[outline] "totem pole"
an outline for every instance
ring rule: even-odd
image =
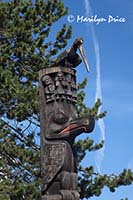
[[[76,70],[72,68],[77,66],[81,63],[83,58],[86,67],[89,72],[89,67],[82,46],[83,42],[83,38],[77,38],[74,42],[72,46],[59,55],[53,62],[52,67],[46,67],[40,70],[39,74],[40,88],[40,111],[41,133],[41,163],[42,185],[42,200],[79,200],[80,198],[79,194],[77,190],[77,174],[76,157],[76,153],[73,146],[76,136],[82,133],[89,133],[93,131],[94,127],[94,119],[91,115],[79,117],[77,113],[76,102],[77,93],[76,78]],[[82,58],[81,60],[80,56],[76,53],[79,48]]]

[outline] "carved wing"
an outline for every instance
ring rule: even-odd
[[[61,62],[68,57],[68,56],[70,49],[68,49],[64,50],[61,54],[59,54],[57,58],[52,61],[54,62],[52,63],[57,64]]]
[[[45,144],[44,151],[44,156],[42,165],[43,181],[43,186],[42,191],[45,192],[49,187],[53,181],[59,173],[60,172],[62,168],[64,163],[65,153],[65,145],[64,143],[60,141],[61,142],[50,142]]]

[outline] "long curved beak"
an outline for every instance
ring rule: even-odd
[[[90,68],[87,60],[85,52],[82,45],[78,46],[78,48],[80,52],[82,58],[84,62],[87,72],[90,72]]]
[[[70,133],[71,132],[77,132],[78,134],[79,131],[84,129],[85,132],[86,130],[86,129],[85,125],[71,124],[69,125],[58,134],[59,135],[65,135]]]

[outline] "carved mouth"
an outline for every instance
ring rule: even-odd
[[[82,126],[84,125],[80,126],[76,124],[72,124],[68,126],[59,133],[58,135],[64,135],[62,136],[74,133],[78,133],[77,134],[82,130],[84,130],[86,133],[87,128],[86,130],[86,126]]]

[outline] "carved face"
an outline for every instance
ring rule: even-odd
[[[70,82],[71,84],[72,80],[71,74],[67,74],[66,79],[69,84]]]
[[[57,103],[56,101],[51,104],[48,104],[46,108],[45,109],[45,113],[46,111],[47,118],[45,122],[46,122],[46,137],[50,139],[55,138],[57,138],[62,137],[58,135],[63,129],[69,125],[70,121],[71,121],[77,117],[77,113],[76,109],[72,104],[65,102],[60,101],[58,102]]]
[[[53,83],[53,82],[50,76],[48,75],[44,75],[46,76],[43,76],[42,80],[45,86],[46,85],[47,86],[48,85]]]
[[[62,72],[58,72],[56,78],[56,80],[61,81],[64,79],[64,74]]]

